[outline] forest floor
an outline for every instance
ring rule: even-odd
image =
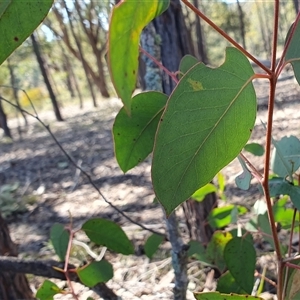
[[[140,251],[150,233],[143,230],[120,215],[102,199],[85,178],[67,159],[44,128],[33,119],[28,118],[29,124],[20,137],[15,121],[9,122],[14,139],[13,144],[4,139],[0,140],[0,185],[20,183],[14,198],[16,204],[4,210],[8,220],[12,238],[19,246],[20,257],[39,259],[56,257],[49,241],[49,230],[54,223],[69,224],[71,215],[75,229],[79,227],[84,221],[93,217],[107,218],[119,223],[133,241],[137,256],[109,255],[109,260],[114,266],[114,278],[106,284],[125,300],[144,299],[172,299],[173,277],[170,256],[170,243],[165,243],[151,261]],[[76,105],[61,109],[66,122],[55,122],[52,112],[41,113],[40,118],[50,127],[58,141],[76,162],[91,175],[92,179],[108,200],[137,222],[157,231],[165,232],[165,225],[163,212],[159,205],[153,203],[154,197],[150,176],[150,158],[126,174],[122,173],[115,159],[111,131],[114,118],[121,106],[120,100],[114,98],[100,101],[98,108],[87,107],[80,111]],[[285,135],[300,135],[300,89],[293,79],[279,81],[276,102],[274,129],[274,137],[279,139]],[[247,191],[241,191],[235,186],[234,178],[242,170],[236,160],[222,171],[226,179],[226,195],[228,203],[240,203],[250,208],[256,199],[262,198],[255,184]],[[265,131],[261,122],[266,122],[266,112],[268,86],[267,82],[256,84],[259,105],[257,121],[250,140],[263,145]],[[205,281],[205,273],[199,262],[192,260],[189,264],[189,275],[190,279],[188,299],[193,299],[192,292],[201,290]],[[74,286],[80,295],[80,299],[85,299],[89,296],[98,297],[78,283]],[[184,238],[188,241],[187,228],[179,208],[180,226]],[[254,165],[261,170],[263,166],[262,158],[246,155]],[[31,286],[35,291],[43,279],[30,277]],[[87,241],[86,235],[78,233],[76,239],[83,242]],[[74,257],[86,259],[78,247]],[[61,287],[66,283],[56,281]],[[98,254],[101,249],[93,248]],[[66,295],[62,299],[69,299]]]

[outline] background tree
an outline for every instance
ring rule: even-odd
[[[44,60],[42,56],[42,54],[39,48],[39,45],[37,41],[34,32],[31,36],[31,39],[34,52],[36,56],[36,58],[40,67],[41,72],[48,91],[50,96],[54,111],[56,118],[57,121],[63,121],[63,119],[61,115],[56,97],[49,79],[48,73],[46,68],[44,64]]]
[[[104,59],[106,31],[99,15],[100,12],[108,18],[109,12],[109,6],[105,5],[107,1],[103,3],[98,1],[91,1],[88,3],[78,3],[72,8],[65,6],[63,1],[59,1],[53,7],[53,13],[59,26],[54,26],[51,16],[47,19],[45,23],[58,38],[62,39],[72,55],[80,60],[86,71],[93,81],[93,82],[99,89],[103,97],[109,97],[103,59]],[[77,18],[81,24],[82,39],[76,41],[74,46],[74,38],[76,35],[72,34],[70,20],[70,18],[65,19],[63,11],[67,7],[69,14],[73,18]],[[83,42],[84,44],[85,53],[89,53],[92,61],[89,61],[81,55],[78,46],[82,49]],[[82,10],[81,11],[79,16],[78,9]],[[95,68],[91,66],[97,66]]]

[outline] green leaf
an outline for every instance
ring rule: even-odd
[[[3,0],[5,1],[1,1],[0,6],[0,18],[1,18],[3,14],[8,7],[8,6],[12,4],[12,0]]]
[[[139,45],[140,35],[144,27],[156,17],[166,10],[169,5],[169,0],[138,1],[124,0],[114,7],[112,13],[110,21],[108,41],[108,63],[112,80],[117,93],[124,103],[125,109],[130,116],[131,110],[131,97],[135,88],[138,70]]]
[[[215,231],[207,247],[207,259],[212,262],[215,266],[217,266],[221,273],[226,269],[226,265],[224,260],[223,253],[226,245],[232,238],[232,236],[230,232]]]
[[[226,262],[228,269],[234,278],[237,284],[249,294],[251,294],[253,288],[254,282],[254,276],[256,257],[256,252],[253,245],[246,240],[241,237],[235,237],[227,243],[224,252],[224,258]]]
[[[242,228],[240,233],[237,228],[235,228],[230,231],[230,232],[232,235],[232,237],[239,237],[243,236],[241,237],[249,242],[249,243],[254,244],[254,240],[252,235],[247,232],[247,230],[243,229]],[[239,232],[239,236],[238,234]]]
[[[89,220],[83,224],[82,229],[86,234],[90,240],[99,245],[104,246],[118,253],[121,253],[125,255],[134,254],[134,249],[132,244],[120,226],[113,222],[105,219],[96,218]]]
[[[297,171],[300,166],[300,142],[298,138],[294,136],[284,137],[279,141],[273,141],[275,149],[272,153],[271,162],[271,167],[274,173],[282,177],[290,176],[292,179],[292,174]]]
[[[238,50],[234,48],[227,48],[225,63],[217,69],[212,69],[200,63],[195,66],[184,75],[170,97],[158,127],[154,148],[152,168],[152,180],[156,196],[168,215],[180,204],[190,197],[195,191],[211,181],[218,172],[236,157],[249,139],[256,118],[256,97],[251,79],[253,74],[253,70],[247,58]]]
[[[300,270],[296,268],[289,268],[288,271],[288,278],[287,282],[288,282],[286,290],[286,300],[298,300],[300,297]],[[300,264],[300,262],[295,261],[293,263],[299,266]]]
[[[214,185],[214,184],[209,183],[207,184],[196,191],[191,197],[193,199],[199,202],[203,201],[205,197],[205,196],[209,194],[217,191],[217,189]]]
[[[61,293],[62,291],[57,285],[49,280],[45,280],[41,286],[39,288],[36,295],[36,298],[42,300],[53,300],[55,295]]]
[[[162,235],[154,234],[152,234],[147,240],[144,247],[145,253],[147,256],[147,257],[151,259],[154,254],[157,250],[160,244],[163,242],[164,238]]]
[[[181,74],[184,74],[189,71],[192,67],[198,63],[199,63],[199,60],[195,57],[191,55],[186,55],[180,60],[179,70]]]
[[[205,293],[194,293],[195,299],[200,300],[264,300],[261,298],[256,296],[244,295],[232,294],[234,293],[228,294],[222,294],[218,292],[207,292]]]
[[[274,204],[273,208],[273,212],[275,221],[280,223],[283,229],[291,229],[292,221],[293,221],[294,209],[290,208],[286,208],[284,205],[286,201],[286,200],[281,202],[280,200]],[[297,212],[295,218],[295,227],[298,227],[299,225],[299,212]]]
[[[300,200],[299,202],[300,196],[300,186],[296,186],[291,183],[283,178],[277,177],[275,177],[269,180],[270,194],[271,197],[274,197],[282,195],[289,195],[292,202],[297,209],[300,210]]]
[[[238,188],[242,189],[243,190],[247,190],[250,188],[251,178],[252,180],[252,175],[243,159],[242,160],[240,156],[238,156],[238,159],[243,169],[243,171],[235,178],[235,182]]]
[[[216,290],[219,292],[223,293],[227,293],[229,294],[231,293],[244,294],[242,293],[246,294],[246,293],[239,285],[236,281],[235,279],[229,271],[228,271],[221,275],[217,282],[217,286]]]
[[[226,183],[225,177],[220,171],[217,175],[217,180],[220,192],[223,193],[225,191]]]
[[[232,205],[226,205],[228,206],[220,207],[216,208],[211,211],[208,216],[208,221],[211,227],[216,228],[222,228],[230,224],[231,223],[233,223],[232,218],[232,213],[237,207],[238,211],[239,216],[240,215],[244,214],[248,211],[245,207]]]
[[[264,153],[264,149],[260,144],[256,143],[250,143],[245,145],[244,150],[251,153],[256,156],[262,156]]]
[[[78,276],[83,284],[89,287],[93,287],[94,286],[98,283],[106,282],[109,280],[113,277],[113,268],[111,264],[105,260],[100,260],[102,261],[95,261],[76,270]]]
[[[116,158],[120,167],[124,173],[137,165],[145,159],[153,150],[154,139],[160,117],[166,104],[167,99],[167,95],[157,92],[147,92],[136,95],[132,100],[131,105],[132,109],[130,118],[127,114],[124,107],[119,112],[115,119],[113,127],[113,132]]]
[[[54,224],[51,228],[50,235],[50,239],[54,248],[55,252],[58,256],[61,261],[65,261],[65,258],[68,246],[69,238],[69,232],[65,229],[63,225],[59,224]]]
[[[202,244],[198,241],[190,240],[188,244],[189,245],[188,256],[189,257],[193,257],[200,261],[203,265],[213,267],[215,266],[211,263],[207,257],[206,252],[206,250]]]
[[[258,215],[257,220],[257,225],[261,232],[262,231],[264,233],[263,238],[271,245],[272,249],[275,249],[274,241],[272,237],[272,233],[270,224],[267,212],[266,213]],[[281,244],[280,247],[282,253],[286,253],[286,249],[285,245]]]
[[[296,28],[292,37],[285,56],[285,60],[295,60],[291,62],[291,64],[294,70],[296,81],[297,79],[298,84],[300,84],[300,21],[296,26]],[[291,27],[287,35],[286,42],[291,32]]]
[[[34,31],[47,15],[52,5],[53,0],[47,0],[39,1],[11,1],[10,3],[7,1],[1,3],[0,10],[1,19],[0,20],[0,34],[1,38],[0,47],[0,65],[8,58],[11,53],[23,43],[30,34]]]

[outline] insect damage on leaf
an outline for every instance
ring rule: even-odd
[[[204,89],[202,83],[198,81],[194,80],[190,78],[188,78],[187,81],[190,85],[194,91],[199,91]]]

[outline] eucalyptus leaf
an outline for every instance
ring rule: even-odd
[[[130,0],[123,0],[118,5],[114,6],[110,20],[108,40],[108,66],[109,64],[111,78],[118,95],[122,100],[126,111],[130,116],[131,108],[131,97],[135,88],[138,71],[139,43],[140,39],[140,35],[144,27],[156,17],[166,10],[169,5],[169,0],[134,1]]]
[[[184,75],[170,97],[160,121],[155,141],[152,166],[152,180],[155,193],[157,198],[163,206],[168,215],[179,205],[190,197],[195,191],[211,181],[216,174],[239,154],[249,138],[256,118],[256,97],[252,82],[253,70],[247,58],[237,48],[227,48],[225,63],[218,68],[212,69],[201,63],[197,64]]]
[[[1,17],[0,22],[0,34],[1,38],[0,45],[0,65],[9,57],[11,53],[23,43],[38,26],[43,20],[47,15],[53,3],[53,0],[33,1],[9,1],[5,0],[0,3],[0,13]]]

